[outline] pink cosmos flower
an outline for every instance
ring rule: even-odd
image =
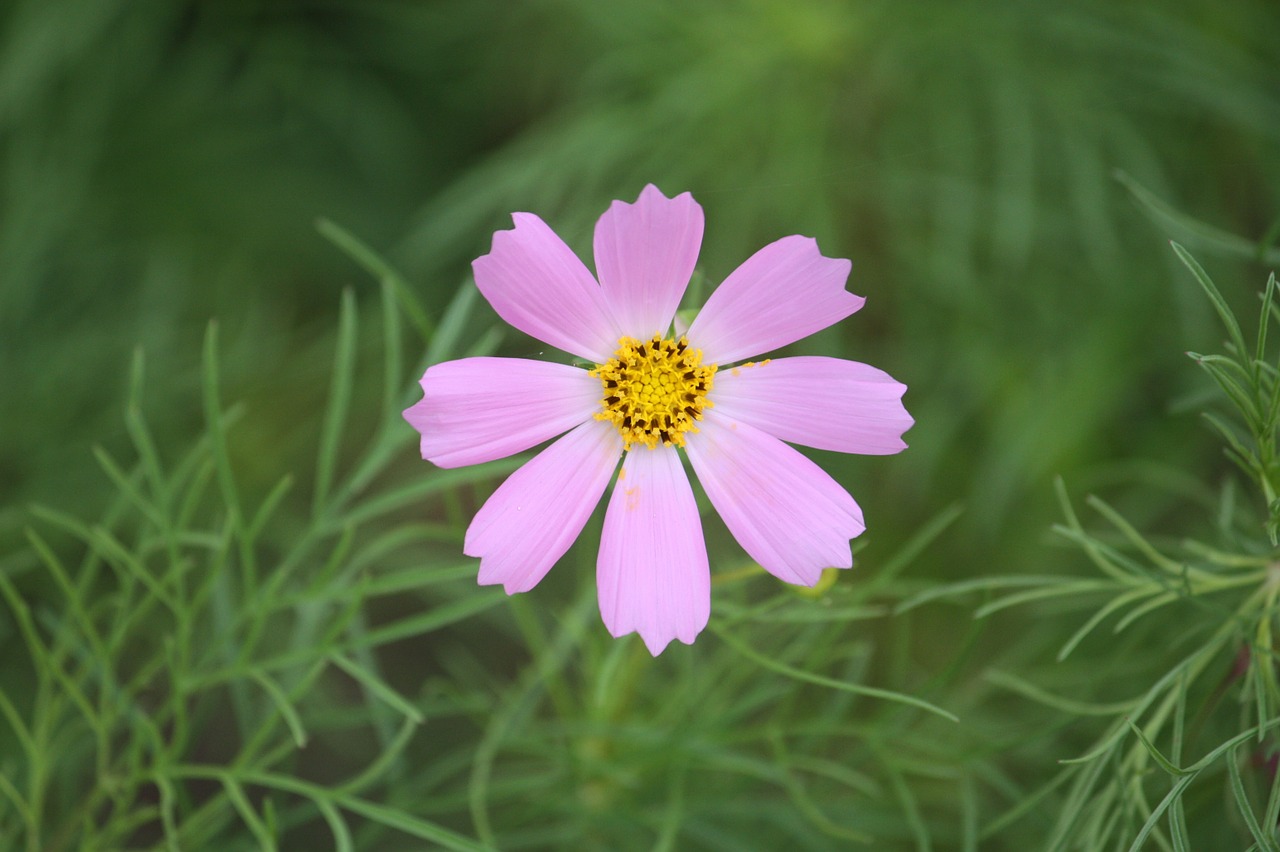
[[[786,582],[812,587],[826,567],[851,568],[850,540],[865,530],[862,511],[845,489],[787,442],[848,453],[891,454],[906,448],[901,436],[914,423],[900,401],[906,387],[875,367],[844,359],[804,356],[742,363],[828,327],[857,311],[865,300],[844,290],[851,262],[821,256],[814,239],[791,235],[763,247],[724,280],[683,335],[672,335],[672,323],[700,252],[704,212],[688,192],[670,199],[649,184],[633,205],[615,201],[595,225],[596,278],[539,216],[514,213],[515,228],[494,234],[491,252],[473,262],[476,285],[498,314],[514,328],[594,364],[594,369],[516,358],[472,357],[431,366],[420,381],[425,397],[403,413],[421,436],[422,457],[445,469],[500,459],[561,436],[509,476],[480,509],[465,534],[464,553],[480,559],[479,584],[502,584],[509,595],[533,588],[574,542],[617,471],[604,522],[597,566],[598,600],[604,623],[615,638],[637,631],[655,656],[674,638],[690,644],[709,622],[711,580],[699,512],[678,449],[682,448],[709,499],[743,549],[766,570]]]

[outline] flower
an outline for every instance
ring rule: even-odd
[[[699,513],[678,449],[683,449],[707,496],[747,555],[787,583],[813,587],[826,567],[851,568],[850,540],[865,530],[862,511],[842,486],[788,443],[848,453],[891,454],[906,448],[901,436],[914,423],[900,401],[906,387],[881,370],[850,360],[812,356],[746,361],[824,329],[857,311],[865,300],[844,290],[851,262],[821,256],[814,239],[791,235],[763,247],[720,283],[682,336],[669,331],[700,251],[704,213],[688,192],[669,199],[649,184],[633,205],[616,200],[597,222],[593,241],[598,280],[539,216],[516,212],[513,230],[496,232],[490,253],[472,263],[477,287],[506,323],[550,345],[591,362],[594,369],[515,358],[476,357],[436,364],[421,379],[424,398],[403,413],[421,436],[421,454],[439,467],[452,468],[500,459],[560,436],[507,478],[476,514],[465,535],[464,553],[480,559],[479,584],[502,584],[508,594],[531,590],[570,547],[618,470],[604,520],[597,566],[598,605],[606,627],[615,638],[637,631],[655,657],[675,638],[690,644],[706,625],[710,614],[710,573]]]

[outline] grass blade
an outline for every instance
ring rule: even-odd
[[[313,498],[313,516],[319,517],[329,495],[343,429],[351,402],[351,393],[354,380],[356,336],[356,307],[353,292],[348,288],[343,292],[339,317],[339,327],[328,403],[322,423],[316,469],[316,480]]]
[[[920,698],[901,693],[833,679],[798,669],[776,661],[757,652],[729,633],[713,626],[713,631],[729,645],[752,661],[761,666],[796,680],[802,681],[867,697],[880,699],[912,706],[954,722],[960,721],[957,716]]]

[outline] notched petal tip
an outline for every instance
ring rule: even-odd
[[[516,358],[474,357],[433,364],[422,377],[423,399],[405,412],[406,419],[421,433],[422,457],[441,468],[454,468],[495,460],[530,448],[589,420],[598,406],[599,383],[585,371],[565,364]]]
[[[696,501],[676,450],[661,449],[634,449],[628,453],[619,479],[626,483],[615,487],[606,512],[597,569],[597,585],[601,617],[612,636],[618,637],[637,632],[655,657],[675,638],[688,644],[705,628],[710,614],[710,574]]]
[[[637,634],[651,655],[656,658],[676,640],[685,645],[693,645],[697,637],[705,626],[688,635],[673,635],[665,631],[659,632],[637,628],[616,629],[606,623],[606,628],[615,639],[620,639],[633,633]]]
[[[514,472],[487,500],[468,527],[464,539],[464,554],[481,559],[478,580],[481,585],[502,584],[509,595],[533,588],[576,539],[607,486],[622,449],[619,434],[609,426],[592,419],[564,435]]]
[[[542,341],[572,354],[598,362],[611,351],[619,335],[594,278],[582,262],[564,242],[540,217],[530,213],[514,213],[514,229],[494,232],[490,253],[473,260],[472,267],[477,287],[497,313],[512,326]]]
[[[598,221],[594,232],[593,247],[597,274],[607,304],[622,333],[639,339],[646,339],[656,333],[666,332],[691,277],[700,249],[704,226],[703,210],[688,192],[669,199],[654,184],[648,184],[634,202],[614,201]]]
[[[425,395],[424,398],[419,400],[408,407],[401,412],[403,419],[417,430],[421,432],[425,422],[427,408]]]
[[[687,639],[680,636],[671,637],[666,635],[658,636],[646,635],[642,632],[640,636],[650,654],[655,658],[670,646],[672,642],[677,640],[684,645],[692,645],[697,634]]]
[[[853,265],[848,259],[823,257],[814,238],[792,234],[762,248],[731,273],[712,294],[689,328],[690,339],[698,345],[707,361],[723,364],[732,363],[780,348],[841,321],[862,307],[866,299],[844,289]]]
[[[852,566],[850,541],[866,530],[861,509],[848,492],[813,462],[777,438],[715,410],[704,422],[697,441],[687,444],[687,454],[710,501],[747,554],[776,577],[792,584],[812,586],[825,568],[848,568]]]
[[[540,582],[541,577],[536,575],[524,575],[518,579],[504,579],[492,566],[492,561],[484,559],[481,554],[471,553],[464,550],[464,555],[482,559],[477,576],[477,586],[490,586],[501,585],[506,595],[512,596],[530,591]]]
[[[604,621],[606,628],[613,638],[620,639],[635,633],[645,645],[651,656],[657,657],[675,641],[685,645],[692,645],[704,629],[709,621],[709,610],[706,616],[686,621],[674,631],[667,627],[658,628],[648,625],[618,624],[608,620]]]
[[[884,455],[897,453],[906,447],[900,436],[914,423],[901,401],[907,387],[879,369],[863,363],[824,356],[797,356],[771,359],[761,363],[719,371],[712,397],[717,413],[755,427],[786,442],[833,451],[859,454]]]

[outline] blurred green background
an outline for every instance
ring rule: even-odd
[[[826,255],[853,258],[850,289],[868,298],[861,314],[801,346],[882,366],[909,386],[910,450],[895,458],[819,458],[862,503],[870,526],[855,571],[839,583],[858,584],[947,506],[962,505],[962,516],[901,574],[902,594],[940,580],[1079,571],[1081,555],[1050,543],[1056,474],[1073,494],[1102,489],[1136,523],[1177,537],[1207,522],[1194,506],[1228,469],[1194,410],[1207,386],[1181,353],[1214,348],[1222,335],[1210,308],[1166,245],[1173,236],[1197,252],[1230,301],[1250,316],[1267,267],[1152,217],[1114,175],[1118,170],[1183,213],[1254,241],[1268,234],[1280,208],[1280,7],[1270,0],[1151,2],[964,2],[464,0],[137,2],[130,0],[10,0],[0,15],[0,545],[20,548],[30,503],[98,513],[114,490],[93,461],[92,446],[129,456],[122,414],[134,348],[147,353],[146,409],[161,446],[181,450],[201,432],[200,340],[211,317],[219,320],[224,400],[246,404],[231,440],[242,487],[260,497],[281,475],[313,464],[343,287],[354,287],[365,356],[377,351],[378,286],[314,227],[327,217],[383,254],[437,320],[513,210],[537,212],[589,260],[591,225],[613,198],[632,200],[649,181],[669,195],[691,190],[708,217],[700,269],[714,284],[759,246],[792,232],[815,236]],[[1052,653],[1079,620],[1002,616],[961,650],[972,607],[942,604],[854,625],[851,632],[878,644],[868,678],[908,692],[922,690],[970,724],[951,753],[952,761],[989,760],[1012,787],[1046,781],[1077,743],[1053,721],[1034,722],[977,676],[988,667],[1052,669]],[[527,655],[518,637],[477,620],[454,625],[447,646],[469,645],[494,685],[514,682]],[[431,638],[386,649],[382,664],[409,693],[441,653]],[[358,380],[348,457],[374,422],[380,388]],[[1047,676],[1085,691],[1117,664],[1099,643],[1089,665]],[[922,782],[925,817],[948,848],[949,807]],[[715,571],[741,559],[719,522],[707,521]],[[820,829],[774,828],[808,848],[842,848]],[[406,425],[399,480],[427,475]],[[570,606],[553,582],[524,603],[547,613]],[[530,356],[540,345],[508,332],[500,352]],[[557,570],[591,572],[589,542]],[[871,832],[919,846],[917,834],[888,823]],[[424,561],[457,557],[457,540],[438,542]],[[716,848],[711,835],[685,835],[676,848]],[[472,321],[477,332],[497,322],[482,304]],[[405,357],[420,362],[427,341],[408,339]],[[444,822],[473,833],[463,807]]]

